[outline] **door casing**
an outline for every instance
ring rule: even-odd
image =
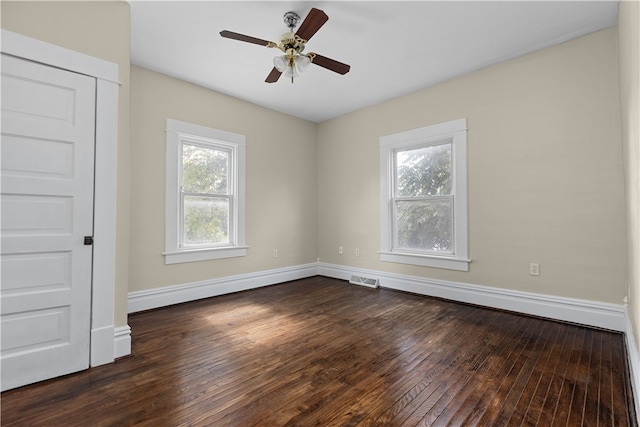
[[[110,62],[5,30],[1,30],[1,51],[6,54],[96,78],[96,111],[94,213],[94,235],[91,310],[91,327],[90,366],[97,366],[115,361],[115,357],[123,356],[130,353],[130,346],[116,349],[115,342],[114,311],[116,208],[116,178],[118,91],[118,65]]]

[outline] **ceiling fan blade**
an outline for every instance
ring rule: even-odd
[[[298,29],[296,33],[300,38],[307,41],[326,23],[329,18],[323,11],[313,7]]]
[[[350,71],[350,65],[345,64],[340,62],[323,56],[318,54],[312,53],[314,54],[310,54],[312,57],[312,63],[327,69],[343,75]]]
[[[267,77],[265,81],[265,82],[269,83],[273,83],[277,82],[282,73],[283,72],[278,71],[277,68],[274,67],[270,73]]]
[[[269,47],[275,47],[276,45],[275,43],[265,40],[233,32],[225,30],[220,32],[220,36],[227,38],[245,42],[256,44]]]

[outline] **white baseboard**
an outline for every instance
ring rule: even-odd
[[[629,372],[634,395],[634,399],[636,415],[640,417],[640,357],[632,323],[627,311],[627,307],[625,304],[625,317],[626,323],[625,340],[629,365]]]
[[[128,293],[128,312],[131,313],[236,292],[319,275],[340,279],[348,281],[353,274],[378,279],[381,287],[405,291],[526,314],[624,332],[628,326],[623,305],[525,292],[464,283],[445,281],[373,270],[318,262],[308,264],[183,284],[132,292]]]
[[[114,358],[118,359],[117,358],[129,355],[131,354],[131,329],[129,325],[114,328]]]
[[[128,312],[131,313],[201,299],[240,291],[247,290],[317,275],[317,263],[303,265],[232,276],[197,282],[138,291],[128,292]]]
[[[426,278],[331,264],[318,263],[318,275],[348,280],[354,274],[378,279],[381,287],[394,289],[442,298],[494,308],[597,327],[618,331],[625,331],[625,321],[624,306],[620,305],[517,291],[455,282],[451,282]]]

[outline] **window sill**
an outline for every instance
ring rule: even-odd
[[[470,260],[451,257],[425,255],[412,253],[386,252],[380,251],[380,260],[384,262],[389,262],[423,266],[462,271],[469,271],[469,266]]]
[[[165,257],[165,264],[171,264],[191,262],[238,257],[246,256],[246,252],[247,246],[236,246],[232,247],[211,248],[186,250],[177,252],[168,252],[162,253]]]

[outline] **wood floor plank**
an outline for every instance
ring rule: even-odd
[[[474,363],[478,356],[475,348],[466,347],[461,346],[453,358],[447,360],[448,364],[439,372],[438,376],[425,387],[406,405],[402,409],[399,413],[395,414],[391,420],[393,424],[400,425],[404,424],[409,425],[415,425],[423,419],[426,414],[442,396],[451,384],[456,382],[459,372],[467,370],[468,367]]]
[[[569,350],[570,357],[566,367],[565,373],[558,398],[555,412],[552,421],[551,426],[555,427],[557,426],[566,427],[567,425],[575,393],[576,384],[580,379],[580,361],[584,359],[584,350],[587,346],[588,335],[586,330],[581,330],[579,333],[578,341],[574,341],[574,345]]]
[[[572,353],[571,351],[578,340],[583,338],[578,336],[582,329],[575,327],[564,328],[565,340],[562,349],[557,358],[557,363],[553,373],[547,372],[551,377],[549,381],[549,385],[542,404],[541,408],[533,413],[527,415],[526,420],[531,419],[532,425],[543,427],[547,427],[552,424],[560,402],[560,398],[564,389],[566,392],[565,383],[565,378],[568,372],[568,367],[570,363]],[[535,419],[535,424],[532,424]]]
[[[130,315],[128,322],[132,329],[132,356],[82,372],[5,392],[1,394],[0,421],[3,426],[233,426],[429,426],[469,425],[512,426],[590,425],[623,427],[636,425],[623,337],[618,333],[588,328],[385,289],[370,289],[320,276]]]
[[[552,337],[547,344],[542,350],[540,355],[541,359],[536,365],[527,383],[526,388],[521,394],[512,414],[509,424],[514,426],[531,425],[535,425],[537,419],[535,418],[536,408],[541,408],[547,390],[551,375],[555,370],[558,358],[552,356],[561,352],[565,341],[566,334],[561,334],[559,325],[555,324],[550,326],[548,330]],[[528,413],[531,413],[531,418],[527,419]]]
[[[585,351],[581,352],[578,363],[574,367],[576,374],[571,403],[569,409],[569,414],[567,426],[571,426],[582,425],[584,417],[585,408],[584,404],[585,402],[587,389],[589,382],[589,373],[588,369],[593,355],[593,334],[586,334],[585,343]]]
[[[520,372],[507,396],[503,401],[502,407],[500,411],[495,417],[495,425],[521,425],[530,402],[534,395],[543,372],[547,367],[548,360],[553,353],[555,344],[558,337],[558,330],[557,325],[543,325],[541,321],[538,331],[540,335],[539,344],[530,354],[526,355],[527,359],[524,368]]]
[[[583,405],[583,416],[581,422],[584,427],[591,426],[597,427],[599,420],[600,392],[600,387],[602,379],[600,376],[601,370],[601,357],[602,351],[600,335],[595,333],[592,338],[591,357],[589,367],[589,373],[587,379],[587,385]]]
[[[483,382],[479,382],[473,387],[473,391],[459,408],[450,421],[454,425],[474,425],[481,416],[500,400],[496,394],[502,382],[513,368],[524,346],[530,340],[530,330],[534,327],[532,322],[526,322],[523,329],[516,329],[515,334],[513,329],[509,328],[511,340],[507,344],[506,353],[500,353],[501,357],[496,359],[488,370]]]
[[[411,400],[410,396],[416,393],[415,388],[424,387],[420,383],[427,378],[433,378],[435,373],[433,367],[441,359],[443,354],[449,351],[454,351],[455,347],[453,342],[447,339],[456,322],[470,319],[474,313],[472,308],[468,306],[469,310],[463,310],[455,317],[447,315],[439,316],[434,322],[430,322],[424,325],[430,332],[421,339],[414,340],[414,342],[426,343],[426,352],[424,346],[419,346],[412,357],[396,368],[393,375],[389,379],[389,384],[375,391],[369,390],[366,399],[359,399],[347,411],[352,414],[344,425],[370,426],[379,423],[383,424],[384,420],[380,418],[385,411],[393,411],[396,406],[402,407]],[[422,351],[418,350],[422,347]]]
[[[558,375],[558,369],[562,368],[562,357],[566,352],[567,344],[573,338],[569,331],[564,331],[560,329],[560,325],[556,325],[558,331],[557,340],[555,344],[549,352],[547,361],[544,366],[540,366],[539,371],[539,379],[535,390],[529,401],[528,407],[522,412],[521,426],[536,426],[546,403],[552,400],[548,398],[553,396],[554,385],[554,380]],[[555,403],[552,407],[555,409]]]
[[[631,400],[629,395],[627,381],[628,373],[622,372],[628,368],[626,365],[626,353],[622,345],[611,345],[613,360],[613,369],[612,386],[618,393],[613,399],[613,410],[614,426],[625,425],[638,425],[635,419],[636,415],[631,408],[625,412],[622,408],[629,405]],[[637,389],[635,393],[640,393]],[[613,340],[613,337],[607,337]]]
[[[433,327],[445,325],[438,312],[431,314],[418,312],[416,326],[406,329],[401,336],[400,346],[394,345],[386,351],[391,350],[390,357],[377,357],[368,376],[351,385],[347,392],[338,397],[347,402],[357,402],[356,405],[352,403],[341,412],[332,415],[330,411],[318,421],[324,425],[352,425],[364,415],[368,414],[370,418],[374,412],[372,398],[380,396],[379,390],[384,391],[384,395],[388,400],[393,390],[392,381],[406,383],[402,380],[410,370],[409,366],[415,366],[414,362],[420,355],[424,356],[424,347],[420,344],[423,339],[433,343],[435,339],[440,340],[445,338],[445,328],[441,328],[442,333],[432,331]],[[398,359],[402,359],[405,363],[399,366]],[[432,344],[431,348],[435,350],[438,346]]]
[[[495,376],[501,374],[504,361],[508,359],[513,351],[513,333],[518,334],[527,329],[527,319],[514,319],[510,319],[508,326],[509,331],[502,334],[492,334],[500,338],[496,345],[493,347],[484,364],[472,372],[467,376],[468,380],[465,386],[438,416],[435,421],[436,425],[459,425],[463,423],[487,389],[488,383],[492,381]],[[503,325],[505,318],[500,318]]]
[[[410,424],[416,423],[421,426],[430,426],[437,423],[442,425],[445,421],[444,418],[439,418],[443,413],[446,408],[450,407],[452,402],[464,389],[468,385],[469,381],[478,370],[483,370],[489,357],[500,343],[501,336],[496,334],[490,334],[477,338],[476,345],[477,353],[473,359],[463,365],[465,369],[459,372],[448,381],[443,381],[439,388],[442,392],[438,392],[434,393],[415,411],[411,415],[407,420]],[[489,327],[499,327],[499,323],[494,323]]]
[[[357,383],[341,378],[341,382],[346,383],[346,387],[343,387],[340,392],[336,392],[333,396],[340,401],[350,402],[350,395],[360,387],[365,387],[370,386],[371,375],[369,378],[361,378],[359,383],[363,384],[365,380],[367,385],[361,386]],[[390,349],[392,358],[387,358],[383,357],[383,360],[395,364],[398,358],[404,358],[404,354],[399,353],[398,340],[402,338],[402,334],[394,333],[393,344]],[[327,416],[323,416],[323,411],[319,408],[312,408],[315,409],[313,414],[314,418],[323,425],[331,420]],[[292,422],[297,425],[306,425],[308,419],[311,414],[310,410],[305,413],[295,418]],[[405,333],[407,333],[414,337],[414,327],[406,329]],[[375,378],[379,372],[385,372],[376,368],[376,372],[372,376]],[[416,319],[422,319],[427,316],[420,314]],[[338,412],[336,408],[331,408],[331,412]],[[378,352],[382,352],[383,348],[379,348]],[[363,366],[371,366],[369,362]],[[396,324],[396,318],[391,321]],[[316,401],[318,398],[312,398],[312,401]],[[343,410],[347,411],[347,407]]]
[[[613,365],[611,348],[612,344],[609,340],[608,337],[603,335],[601,338],[602,355],[600,375],[600,397],[598,407],[598,425],[601,426],[614,425],[613,412],[613,405],[614,393],[612,387],[612,380],[614,374],[612,370]]]
[[[437,382],[439,377],[443,374],[463,349],[467,342],[467,338],[460,335],[453,337],[449,337],[438,345],[436,351],[431,354],[435,357],[424,360],[422,366],[427,369],[423,374],[415,376],[415,381],[410,381],[411,388],[402,387],[404,393],[389,407],[375,419],[366,420],[362,425],[373,425],[382,426],[403,421],[403,413],[408,412],[405,416],[409,415],[415,408],[413,401],[422,393],[424,389]]]

